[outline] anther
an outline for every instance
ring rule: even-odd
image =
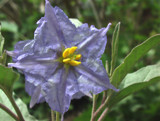
[[[69,64],[73,66],[77,66],[81,64],[81,62],[73,60],[71,60],[70,62],[69,60]]]
[[[69,56],[69,52],[70,48],[68,48],[64,50],[63,55],[62,53],[63,58],[67,58]]]
[[[69,58],[65,58],[67,59],[63,59],[64,64],[65,63],[69,63],[70,60],[71,62],[71,59]]]
[[[75,60],[80,60],[81,58],[81,54],[77,54],[79,55],[76,55]]]
[[[73,54],[76,50],[77,48],[78,47],[75,46],[71,47],[69,51],[69,55]]]

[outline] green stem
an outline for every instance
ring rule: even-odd
[[[6,95],[10,101],[18,116],[20,121],[25,121],[19,109],[12,96],[12,91],[9,91],[1,86],[0,88],[1,88]]]
[[[52,109],[51,112],[51,121],[55,121],[55,113]]]
[[[56,121],[60,121],[60,117],[59,119],[60,115],[59,112],[56,112]]]
[[[95,95],[93,95],[93,101],[92,108],[91,121],[94,121],[95,120],[94,115],[94,111],[95,113],[97,101],[95,100],[97,100],[97,96]]]
[[[101,115],[98,120],[98,121],[102,121],[106,115],[109,109],[110,108],[106,108]]]
[[[8,108],[4,105],[0,103],[0,108],[2,109],[7,113],[14,119],[17,121],[19,121],[19,118]]]
[[[103,104],[105,102],[107,95],[107,91],[104,91],[103,94],[103,96],[101,104]]]
[[[96,110],[94,114],[94,118],[98,118],[96,117],[101,113],[102,109],[103,111],[106,106],[107,106],[108,102],[109,101],[112,94],[112,92],[110,92],[107,98],[104,102],[104,103],[100,105],[100,107]]]
[[[20,120],[21,121],[25,121],[19,109],[12,96],[12,94],[11,94],[7,95],[7,96],[12,104],[12,105],[14,108]]]

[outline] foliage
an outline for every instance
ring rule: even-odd
[[[140,90],[141,89],[150,85],[153,83],[158,82],[160,79],[160,64],[155,64],[157,65],[147,66],[133,73],[127,75],[121,83],[119,87],[120,91],[113,96],[115,97],[113,97],[108,105],[111,106],[112,106],[119,102],[120,100],[133,93]]]
[[[23,115],[25,120],[28,121],[39,121],[37,120],[32,116],[29,114],[26,104],[21,100],[21,99],[17,98],[15,100],[22,113],[22,115]],[[15,111],[13,107],[5,94],[0,90],[0,103],[5,105],[6,106],[15,113]],[[0,114],[1,120],[6,121],[15,121],[11,118],[13,117],[8,116],[8,114],[2,110],[0,110]],[[15,94],[14,97],[16,97]]]

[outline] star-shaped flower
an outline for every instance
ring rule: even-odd
[[[94,26],[88,27],[88,24],[82,24],[80,27],[76,28],[61,9],[57,7],[53,8],[50,4],[48,0],[46,0],[45,9],[45,16],[43,17],[37,22],[38,26],[35,31],[33,40],[21,41],[16,44],[14,51],[8,51],[8,54],[13,57],[13,62],[15,63],[10,63],[9,66],[17,68],[19,71],[25,75],[25,88],[27,92],[32,98],[30,104],[31,107],[37,103],[46,101],[50,105],[51,109],[59,112],[62,114],[66,112],[69,108],[70,103],[71,99],[79,98],[85,95],[90,96],[93,94],[97,94],[105,90],[110,89],[117,90],[114,86],[110,84],[109,79],[100,59],[104,51],[106,46],[107,40],[106,34],[109,28],[110,24],[105,28],[100,29],[96,29]]]

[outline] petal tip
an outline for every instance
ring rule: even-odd
[[[46,4],[49,3],[49,0],[45,0]]]
[[[108,26],[112,25],[111,21],[110,23],[109,21]]]
[[[30,103],[29,107],[32,108],[33,108],[34,105]]]
[[[6,51],[6,54],[12,57],[16,56],[16,53],[13,51]]]
[[[104,36],[105,36],[109,29],[112,24],[110,23],[109,23],[106,28],[102,31],[101,35]]]
[[[119,89],[114,89],[115,92],[119,92],[121,90]]]
[[[13,67],[14,63],[8,63],[8,65],[7,63],[8,67]]]

